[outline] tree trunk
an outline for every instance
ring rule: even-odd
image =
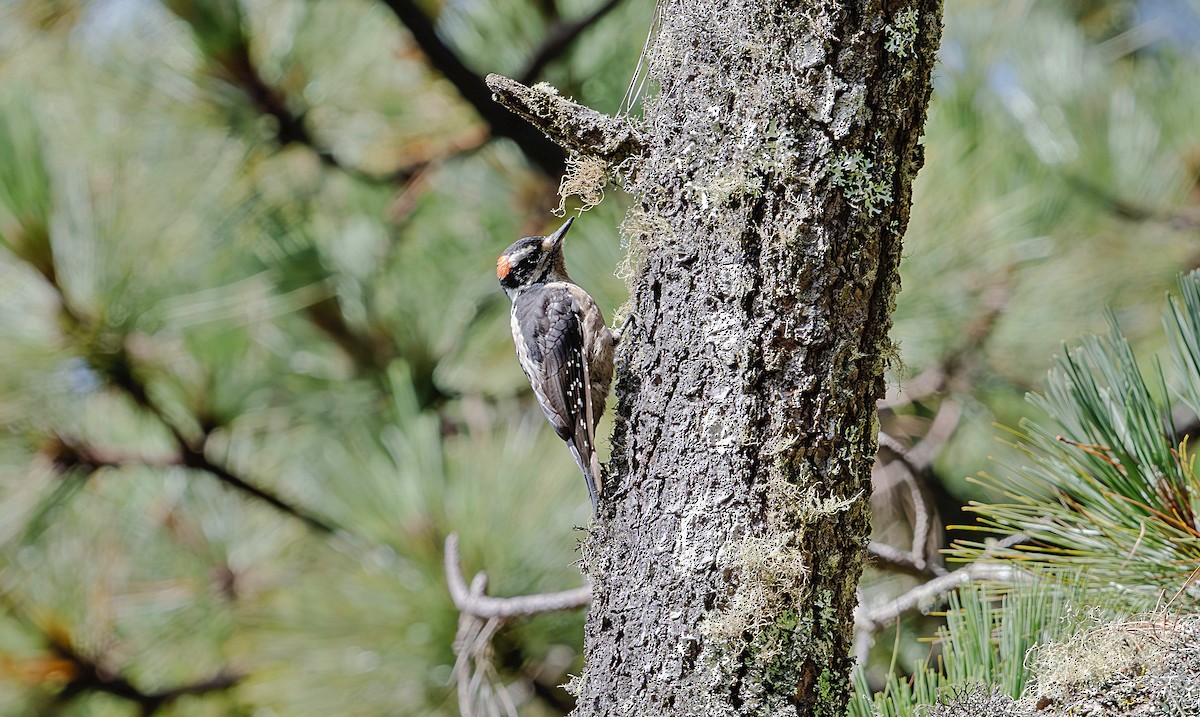
[[[941,25],[941,0],[817,0],[799,4],[767,0],[659,0],[661,27],[648,55],[650,81],[658,87],[640,130],[577,106],[574,119],[557,120],[554,95],[536,87],[517,100],[492,83],[502,100],[578,152],[625,164],[636,199],[623,228],[631,256],[631,305],[639,323],[620,348],[619,402],[610,473],[584,563],[593,583],[593,604],[587,621],[584,672],[575,683],[578,715],[845,715],[854,608],[869,535],[870,470],[876,448],[876,410],[885,364],[893,352],[888,336],[913,179],[922,161],[920,138]]]
[[[881,393],[903,233],[909,216],[911,182],[921,163],[921,133],[941,24],[941,0],[787,3],[760,0],[665,2],[660,33],[649,55],[651,80],[661,89],[645,110],[647,153],[636,169],[636,203],[623,228],[636,262],[630,293],[639,328],[624,346],[610,489],[586,557],[594,595],[586,633],[586,665],[575,715],[843,715],[848,692],[854,606],[869,533],[870,470],[876,448],[875,404]]]

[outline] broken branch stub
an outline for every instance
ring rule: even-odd
[[[542,83],[530,87],[498,74],[489,74],[485,81],[493,93],[493,99],[543,132],[552,140],[572,152],[600,159],[613,166],[645,152],[645,141],[638,129],[626,118],[609,116],[564,98],[550,85]]]

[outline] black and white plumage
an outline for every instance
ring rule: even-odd
[[[594,511],[603,492],[595,439],[595,429],[603,413],[613,373],[613,350],[621,332],[609,330],[595,300],[567,276],[561,243],[572,223],[573,217],[549,237],[525,237],[509,246],[497,261],[497,276],[512,302],[511,325],[518,358],[545,415],[559,437],[565,441],[586,482]]]

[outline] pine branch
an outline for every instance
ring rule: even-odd
[[[16,257],[38,272],[56,295],[64,333],[79,342],[84,357],[95,371],[106,379],[109,384],[123,391],[134,403],[160,420],[174,438],[183,465],[207,472],[229,487],[268,504],[280,511],[298,519],[318,532],[333,533],[339,529],[330,522],[291,504],[273,492],[255,485],[230,468],[206,457],[204,447],[216,427],[205,427],[198,442],[189,439],[161,406],[151,397],[146,385],[138,375],[124,336],[115,336],[113,330],[74,306],[60,279],[52,251],[13,253]],[[107,459],[104,455],[78,454],[64,457],[101,468]],[[36,224],[48,248],[50,233],[48,219],[41,216]],[[49,177],[42,175],[48,191]],[[18,206],[18,214],[27,208]]]
[[[44,637],[51,651],[59,658],[67,662],[73,676],[56,698],[60,704],[68,702],[83,693],[92,692],[103,693],[132,702],[137,705],[142,716],[148,717],[183,696],[208,694],[227,690],[235,686],[243,679],[242,675],[223,669],[211,677],[170,688],[154,691],[144,691],[123,676],[76,650],[64,636],[45,632]]]
[[[397,355],[396,345],[386,336],[379,332],[359,332],[346,321],[341,302],[335,295],[312,304],[305,308],[304,314],[312,324],[337,345],[361,373],[373,376],[381,376]]]
[[[110,384],[124,391],[137,405],[153,415],[168,429],[178,447],[180,460],[184,466],[206,472],[230,488],[263,502],[283,513],[299,520],[318,532],[330,534],[339,532],[340,528],[328,521],[292,504],[270,490],[255,485],[228,467],[207,457],[204,448],[216,427],[204,427],[198,441],[189,439],[163,408],[151,398],[146,385],[137,375],[126,348],[123,344],[119,351],[111,357],[107,365],[99,368],[108,379]]]
[[[546,66],[563,54],[584,32],[618,6],[623,0],[606,0],[589,13],[573,21],[565,22],[557,22],[551,26],[546,36],[534,51],[522,70],[516,74],[517,81],[526,85],[535,82]]]
[[[0,605],[8,615],[32,632],[37,633],[69,679],[53,700],[61,705],[84,693],[99,692],[132,702],[137,705],[142,716],[147,717],[182,697],[192,695],[204,695],[227,690],[237,685],[245,676],[224,667],[211,677],[165,689],[150,691],[142,690],[126,677],[77,649],[63,629],[47,629],[34,619],[12,599],[8,592],[0,592]]]
[[[493,135],[513,140],[523,151],[529,159],[550,176],[560,175],[565,165],[565,157],[562,151],[537,130],[505,112],[492,101],[492,94],[483,78],[468,68],[462,60],[439,36],[432,22],[413,0],[383,0],[385,4],[408,30],[433,67],[447,79],[490,127]]]
[[[1175,211],[1158,209],[1121,198],[1102,186],[1083,177],[1067,174],[1065,178],[1067,184],[1086,198],[1099,205],[1118,219],[1135,223],[1159,223],[1177,231],[1190,231],[1200,225],[1200,213],[1194,211]]]
[[[307,124],[306,113],[293,110],[290,98],[280,89],[272,86],[263,78],[251,56],[248,39],[241,25],[241,17],[222,18],[222,22],[207,14],[198,12],[192,3],[185,0],[163,0],[167,7],[190,26],[198,41],[199,48],[233,85],[244,93],[256,111],[273,120],[274,140],[281,148],[296,143],[310,149],[323,165],[338,170],[363,183],[384,186],[406,183],[420,166],[406,166],[381,175],[373,174],[343,162],[313,135]],[[218,34],[219,40],[208,36]]]
[[[177,467],[185,465],[182,458],[177,454],[155,458],[150,458],[127,454],[110,449],[98,447],[60,433],[56,433],[40,450],[52,461],[59,473],[65,473],[75,470],[80,470],[89,475],[103,468],[120,468],[130,466],[143,466],[156,468]]]
[[[152,398],[144,381],[139,377],[123,338],[116,351],[89,352],[88,363],[112,386],[121,390],[138,406],[153,415],[168,429],[179,451],[179,460],[182,465],[206,472],[229,487],[270,505],[283,513],[299,520],[318,532],[331,534],[342,530],[332,523],[290,503],[271,491],[257,486],[228,467],[209,459],[204,452],[204,447],[215,430],[216,426],[204,427],[198,442],[189,439],[161,406]],[[63,317],[67,324],[81,330],[86,335],[95,335],[99,333],[87,318],[72,308],[61,287],[54,283],[53,288],[59,296]],[[76,456],[84,465],[90,461],[100,468],[105,462],[105,456],[85,453]]]
[[[995,533],[1024,532],[1031,540],[1021,550],[995,554],[1040,569],[1086,567],[1091,576],[1136,588],[1160,588],[1186,577],[1200,562],[1200,524],[1193,504],[1198,484],[1191,447],[1173,443],[1174,428],[1167,398],[1173,390],[1194,408],[1200,405],[1200,372],[1195,361],[1200,340],[1200,275],[1193,273],[1180,279],[1181,298],[1171,298],[1164,318],[1172,362],[1176,364],[1183,384],[1169,388],[1162,367],[1146,373],[1112,313],[1108,335],[1083,337],[1078,347],[1058,357],[1041,392],[1030,395],[1030,402],[1047,416],[1047,420],[1023,422],[1016,445],[1029,461],[1001,479],[985,476],[981,483],[1000,486],[1008,501],[973,505],[967,510],[978,515],[981,529]],[[952,553],[970,560],[989,547],[984,542],[963,540],[956,543]]]
[[[933,577],[880,606],[868,609],[862,603],[861,599],[854,616],[855,626],[854,653],[859,664],[865,665],[876,633],[906,614],[940,599],[961,586],[974,581],[992,581],[1008,583],[1027,582],[1031,579],[1030,575],[1010,565],[990,563],[985,557],[957,570]],[[995,550],[1003,550],[1027,541],[1027,536],[1018,534],[1010,536],[996,543]]]

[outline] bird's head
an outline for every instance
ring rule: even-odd
[[[554,233],[545,237],[524,237],[511,245],[497,258],[496,273],[501,285],[510,296],[522,287],[540,283],[570,280],[566,272],[562,249],[562,242],[574,219],[572,216]]]

